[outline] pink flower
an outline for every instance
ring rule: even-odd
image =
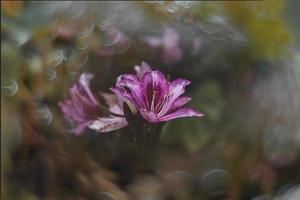
[[[185,79],[177,79],[171,82],[169,82],[161,71],[157,70],[152,70],[148,64],[142,62],[142,65],[135,67],[137,74],[129,74],[121,75],[118,79],[115,87],[111,88],[112,91],[121,98],[125,100],[136,108],[144,119],[150,122],[154,123],[166,121],[182,117],[201,117],[205,115],[191,108],[183,108],[184,105],[191,100],[191,98],[183,95],[185,91],[185,87],[190,84],[190,81]]]
[[[84,73],[80,75],[79,80],[70,90],[70,100],[65,100],[64,102],[60,102],[59,105],[66,118],[72,120],[77,126],[74,131],[76,135],[82,134],[85,129],[88,128],[95,130],[99,132],[107,132],[115,130],[123,127],[128,124],[123,116],[122,106],[118,100],[117,96],[112,94],[102,94],[109,108],[110,113],[105,117],[104,112],[100,107],[100,105],[97,99],[92,93],[89,86],[92,76],[93,75]]]
[[[151,47],[156,48],[161,47],[163,48],[162,59],[163,59],[165,63],[172,64],[179,62],[182,58],[182,52],[179,43],[179,37],[178,35],[172,28],[166,27],[164,33],[162,37],[146,37],[145,40]]]

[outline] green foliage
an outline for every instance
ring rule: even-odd
[[[280,58],[284,53],[284,48],[292,42],[293,38],[287,29],[286,25],[282,17],[282,15],[284,8],[284,4],[282,0],[271,1],[265,0],[267,1],[243,2],[225,2],[224,5],[228,15],[230,16],[233,22],[247,34],[250,40],[250,48],[252,53],[254,57],[259,58]]]
[[[191,106],[200,110],[205,113],[204,117],[200,119],[196,118],[190,118],[180,119],[168,122],[163,131],[162,138],[163,142],[170,144],[183,144],[184,147],[190,151],[196,151],[200,149],[205,143],[210,135],[215,133],[217,126],[221,119],[222,109],[222,105],[224,101],[221,95],[221,91],[217,83],[213,81],[210,81],[196,88],[192,95],[193,100]]]
[[[21,67],[20,65],[21,63],[20,56],[20,52],[18,47],[11,44],[5,42],[1,42],[1,84],[5,84],[9,79],[15,79],[19,75]]]

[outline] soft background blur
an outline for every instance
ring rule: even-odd
[[[54,199],[165,200],[228,199],[263,200],[267,199],[290,200],[300,200],[300,59],[299,0],[266,0],[262,1],[224,1],[220,2],[196,1],[172,1],[88,2],[72,1],[59,2],[1,1],[1,198],[6,199],[30,200],[37,199]],[[193,80],[186,93],[193,98],[190,104],[206,114],[203,118],[188,118],[171,121],[164,126],[158,153],[148,163],[146,156],[136,151],[122,139],[122,130],[104,134],[87,131],[83,136],[77,137],[71,134],[72,123],[66,120],[57,106],[58,102],[68,97],[68,90],[82,72],[92,72],[95,77],[92,82],[92,89],[95,93],[106,91],[115,83],[116,77],[122,73],[133,73],[133,66],[144,61],[168,74],[171,79],[182,77]],[[179,45],[183,53],[182,60],[170,63],[163,58],[163,48],[153,48],[145,42],[144,37],[162,37],[165,27],[171,27],[179,36]],[[115,31],[108,35],[104,26],[114,27]]]

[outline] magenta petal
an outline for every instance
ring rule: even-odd
[[[160,121],[157,115],[153,112],[152,111],[140,110],[140,113],[143,118],[148,121],[154,123],[160,122]]]
[[[155,104],[163,100],[164,96],[167,95],[169,86],[168,87],[168,82],[165,76],[161,71],[156,70],[154,71],[150,71],[145,73],[143,77],[141,85],[145,100],[147,101],[148,108],[149,108],[152,101],[154,101]],[[156,96],[154,97],[153,95],[155,92]]]
[[[109,107],[109,111],[114,114],[120,115],[124,115],[122,107],[122,103],[118,97],[118,96],[114,94],[103,93],[101,94],[103,98],[104,98],[106,102]]]
[[[169,93],[172,95],[169,102],[173,104],[177,98],[181,96],[185,91],[185,87],[191,83],[189,80],[183,79],[177,79],[175,80],[170,83],[169,89]]]
[[[170,83],[170,92],[171,92],[178,97],[179,96],[185,92],[184,88],[191,83],[189,80],[185,79],[176,79]]]
[[[79,86],[83,87],[83,91],[81,92],[85,92],[90,99],[90,100],[94,105],[98,105],[98,103],[96,99],[92,93],[90,89],[90,85],[89,87],[90,82],[93,77],[93,75],[91,74],[84,73],[80,75],[79,80]]]
[[[92,74],[84,73],[80,75],[79,80],[79,84],[80,84],[86,88],[89,89],[88,87],[89,87],[90,82],[93,77],[93,76]]]
[[[78,106],[75,107],[72,101],[68,100],[67,100],[63,102],[59,102],[59,105],[66,118],[68,118],[70,120],[78,122],[84,121],[83,116],[85,116],[85,114],[82,110],[78,109]]]
[[[142,91],[140,84],[140,81],[131,80],[131,79],[122,78],[116,85],[120,90],[121,94],[126,97],[130,100],[132,100],[134,104],[138,107],[145,107],[146,105],[143,98]]]
[[[72,131],[76,134],[74,135],[81,135],[84,131],[89,125],[89,124],[93,123],[89,121],[87,122],[78,124],[78,126]]]
[[[161,71],[157,70],[152,70],[154,71],[149,71],[144,74],[143,78],[142,83],[144,86],[150,84],[152,84],[152,86],[159,86],[161,84],[166,85],[168,84],[167,80],[165,76]]]
[[[126,101],[134,102],[134,99],[133,101],[132,96],[128,93],[124,92],[121,88],[117,87],[113,87],[109,89],[111,90],[111,91],[117,95],[121,102],[128,102]]]
[[[76,116],[76,115],[73,111],[72,107],[71,106],[71,101],[67,100],[63,102],[59,102],[59,104],[58,104],[61,110],[64,114],[66,118],[71,119],[72,119],[72,116]]]
[[[138,77],[136,75],[128,74],[123,74],[125,75],[121,75],[119,78],[119,79],[116,84],[120,83],[118,82],[126,81],[130,81],[136,84],[139,84],[139,80],[140,81]]]
[[[113,87],[109,88],[109,89],[118,96],[118,98],[122,99],[123,101],[128,98],[126,97],[124,96],[121,89],[118,87]],[[127,97],[129,98],[131,97]]]
[[[104,133],[104,132],[108,132],[119,129],[124,127],[128,124],[124,117],[104,117],[103,118],[99,118],[93,122],[93,123],[89,125],[89,128],[96,131]]]
[[[181,96],[183,97],[180,97],[175,101],[171,107],[171,110],[176,110],[176,109],[181,107],[183,106],[191,100],[191,98],[186,96]]]
[[[204,114],[193,109],[189,108],[181,108],[177,110],[160,118],[160,121],[166,121],[178,118],[187,117],[200,117],[204,116]]]
[[[85,107],[92,108],[90,109],[97,108],[98,105],[96,101],[96,104],[88,97],[86,93],[81,94],[79,89],[76,88],[79,88],[75,85],[74,87],[73,85],[73,89],[72,87],[70,91],[70,96],[73,103],[77,105],[85,105]]]
[[[136,93],[140,91],[140,87],[139,83],[137,83],[129,79],[125,80],[127,79],[123,79],[119,81],[116,85],[118,88],[122,88],[123,90],[123,92],[131,94],[131,92],[132,92]]]
[[[166,114],[171,108],[173,104],[185,91],[185,87],[191,83],[189,80],[183,79],[177,79],[173,81],[172,81],[169,86],[169,94],[170,96],[168,100],[157,115],[162,116]]]

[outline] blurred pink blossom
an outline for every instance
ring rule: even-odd
[[[162,37],[146,37],[144,38],[147,44],[148,44],[153,48],[155,48],[162,47],[163,51],[162,56],[163,61],[168,64],[172,64],[177,63],[182,59],[182,51],[180,47],[179,40],[179,35],[172,28],[168,27],[165,28],[165,29]]]
[[[76,135],[82,134],[85,129],[88,128],[95,130],[99,132],[107,132],[121,128],[127,125],[126,119],[122,116],[123,112],[120,103],[115,95],[111,94],[102,94],[106,102],[109,107],[110,115],[108,116],[104,116],[103,112],[100,108],[100,105],[98,101],[96,96],[91,92],[89,85],[93,75],[84,73],[80,75],[79,80],[70,90],[70,99],[59,103],[60,108],[66,117],[74,122],[77,126],[74,131]]]

